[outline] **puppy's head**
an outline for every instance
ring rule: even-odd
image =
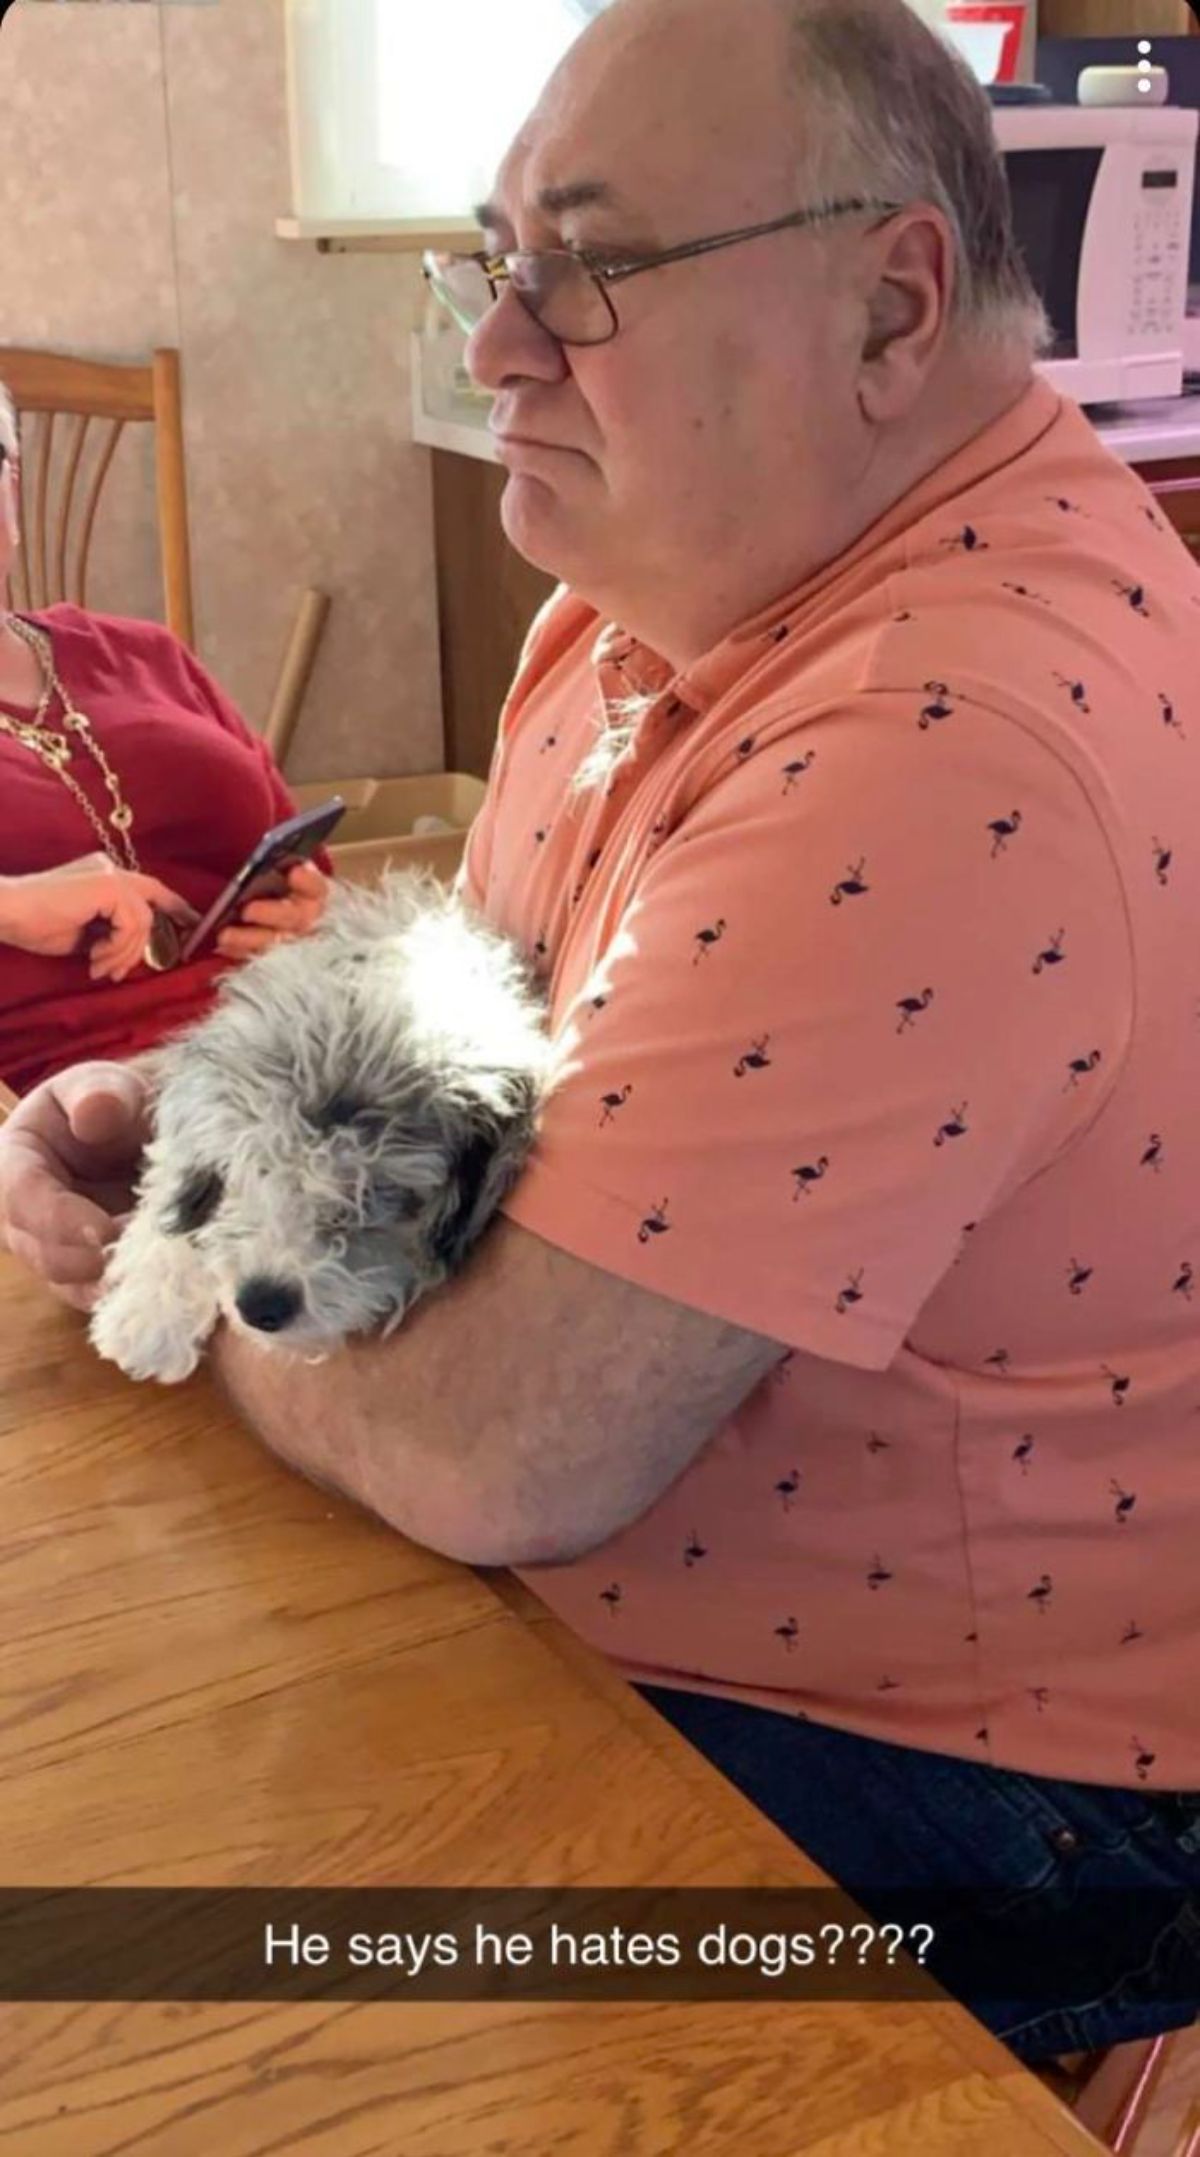
[[[314,1351],[352,1333],[397,1323],[414,1302],[459,1265],[518,1173],[532,1143],[547,1076],[547,1047],[538,1007],[509,948],[423,887],[420,906],[403,878],[375,897],[342,898],[316,938],[275,951],[230,979],[214,1016],[167,1054],[157,1103],[153,1183],[165,1231],[189,1239],[228,1319],[266,1343]]]

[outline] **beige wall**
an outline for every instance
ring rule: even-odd
[[[52,6],[17,0],[0,40],[0,343],[45,346],[111,359],[140,359],[157,343],[178,344],[182,355],[198,651],[255,725],[262,725],[297,604],[306,585],[322,585],[334,598],[326,636],[287,768],[294,779],[439,769],[442,763],[429,454],[407,441],[407,334],[419,303],[419,271],[408,256],[327,256],[274,238],[274,218],[289,209],[282,0],[218,0],[217,6]],[[91,604],[162,617],[146,438],[118,457]]]

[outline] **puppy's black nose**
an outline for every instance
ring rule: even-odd
[[[253,1278],[239,1289],[235,1300],[238,1312],[248,1326],[266,1333],[274,1333],[286,1329],[299,1314],[303,1303],[302,1293],[290,1284],[265,1278]]]

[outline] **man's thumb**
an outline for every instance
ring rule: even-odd
[[[131,1142],[139,1131],[145,1116],[146,1095],[143,1083],[133,1073],[110,1067],[99,1068],[83,1066],[62,1075],[56,1088],[73,1135],[84,1145],[97,1148]]]

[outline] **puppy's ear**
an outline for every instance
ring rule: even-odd
[[[535,1132],[536,1087],[522,1083],[518,1089],[522,1105],[502,1121],[485,1113],[474,1129],[468,1131],[451,1161],[447,1210],[431,1240],[433,1256],[452,1273],[460,1264],[524,1166]]]

